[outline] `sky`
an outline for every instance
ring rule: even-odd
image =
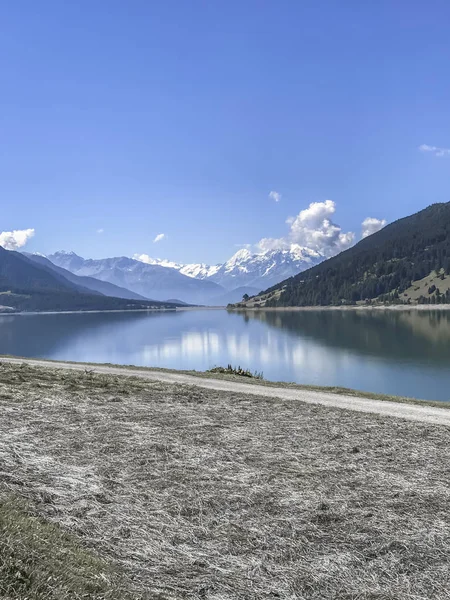
[[[143,254],[183,262],[221,263],[246,244],[260,250],[302,242],[334,253],[380,226],[438,202],[450,201],[450,77],[449,2],[431,0],[327,1],[245,0],[211,1],[185,0],[81,0],[77,2],[10,0],[0,3],[0,136],[0,245],[48,254],[63,248],[91,258]]]

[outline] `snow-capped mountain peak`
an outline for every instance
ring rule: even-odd
[[[235,267],[240,266],[244,263],[250,260],[254,256],[248,249],[244,248],[237,251],[224,265],[227,270],[233,269]]]
[[[213,276],[217,272],[221,265],[217,265],[211,266],[204,263],[200,263],[196,264],[188,264],[183,266],[179,271],[183,274],[195,278],[202,279],[207,278]]]
[[[138,255],[140,254],[135,254],[132,259],[142,262],[146,264],[163,266],[168,268],[172,268],[174,269],[179,270],[185,265],[164,259],[157,258],[153,258],[148,255],[144,254]]]
[[[320,259],[324,260],[322,259],[326,258],[316,251],[309,248],[303,247],[298,244],[291,244],[291,245],[288,251],[292,257],[296,260]]]

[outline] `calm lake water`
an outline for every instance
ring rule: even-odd
[[[247,315],[215,310],[200,310],[162,313],[122,313],[32,315],[0,316],[0,354],[8,354],[75,361],[100,362],[201,370],[230,363],[263,372],[266,379],[330,386],[334,385],[369,391],[445,401],[450,401],[450,311],[435,310],[417,311],[321,311],[252,312]]]

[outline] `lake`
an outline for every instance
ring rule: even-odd
[[[368,391],[436,400],[450,401],[450,311],[429,309],[421,311],[264,311],[243,313],[228,313],[224,310],[198,310],[158,313],[37,314],[0,316],[0,354],[78,361],[203,370],[228,363],[263,372],[266,379],[329,386],[341,386]]]

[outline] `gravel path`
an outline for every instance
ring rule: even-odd
[[[329,393],[325,392],[242,383],[217,379],[203,378],[180,373],[174,373],[158,371],[98,365],[93,365],[88,367],[91,371],[98,373],[138,377],[144,379],[194,386],[214,390],[257,395],[267,397],[277,398],[352,410],[360,412],[371,413],[416,421],[450,426],[450,410],[431,406],[402,403]],[[1,361],[16,364],[25,363],[32,366],[60,369],[83,370],[87,369],[86,364],[61,362],[52,362],[44,360],[2,357]]]

